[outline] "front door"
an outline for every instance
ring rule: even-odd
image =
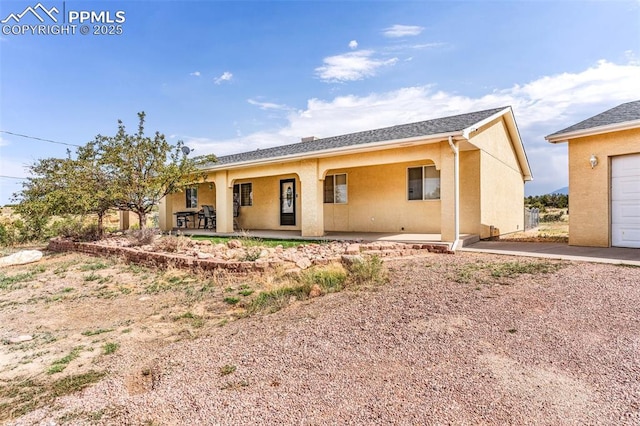
[[[296,225],[295,212],[295,201],[296,197],[295,186],[295,179],[286,179],[284,180],[280,180],[280,225]]]

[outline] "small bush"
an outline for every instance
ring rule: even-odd
[[[242,261],[255,261],[259,259],[262,251],[262,248],[258,246],[250,246],[252,247],[247,247],[245,252],[243,256],[241,256],[239,260]]]
[[[46,233],[49,236],[59,236],[72,239],[76,241],[96,241],[101,238],[98,226],[96,223],[86,223],[82,218],[72,218],[68,217],[56,221],[50,226]]]
[[[167,235],[160,238],[155,241],[153,245],[154,250],[158,251],[162,251],[171,253],[180,251],[188,248],[193,246],[194,242],[188,237],[182,236]]]
[[[555,222],[562,221],[563,219],[564,213],[565,212],[561,211],[555,214],[551,213],[545,215],[541,215],[540,218],[540,222]]]
[[[19,219],[12,220],[0,218],[0,246],[10,247],[25,241],[24,240],[24,223]]]
[[[146,228],[142,229],[135,229],[127,231],[126,236],[131,246],[139,246],[148,245],[152,244],[155,240],[157,235],[157,230],[150,228]]]
[[[364,258],[361,260],[356,260],[346,265],[347,270],[349,274],[348,279],[349,283],[357,286],[368,285],[372,284],[377,285],[385,284],[388,280],[388,275],[381,259],[378,255]]]
[[[340,291],[343,289],[347,279],[347,273],[343,267],[337,263],[326,267],[309,269],[301,273],[299,277],[300,282],[311,287],[315,284],[319,285],[325,292],[335,292]]]
[[[237,367],[234,365],[227,364],[227,365],[222,366],[220,369],[220,374],[221,376],[225,376],[233,373],[236,371]]]

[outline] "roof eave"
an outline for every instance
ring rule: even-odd
[[[203,170],[210,171],[235,169],[250,166],[259,166],[280,163],[284,161],[297,161],[306,159],[327,157],[335,155],[342,155],[355,154],[379,149],[400,147],[412,145],[422,142],[429,144],[438,142],[446,139],[450,136],[455,137],[462,137],[462,131],[455,131],[430,135],[399,139],[348,146],[288,155],[232,163],[214,164],[212,166],[204,167]]]
[[[629,130],[640,127],[640,118],[639,120],[635,120],[594,127],[563,133],[552,134],[545,137],[546,140],[551,143],[564,143],[569,141],[569,139],[574,139],[580,137],[590,136],[617,131]]]

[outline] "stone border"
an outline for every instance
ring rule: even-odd
[[[171,253],[145,251],[138,248],[115,246],[109,246],[92,243],[76,242],[59,238],[50,240],[47,249],[54,252],[64,252],[71,251],[103,257],[113,256],[120,257],[128,262],[147,266],[164,268],[173,267],[203,272],[222,270],[233,273],[262,272],[270,268],[286,266],[289,262],[285,260],[228,261]],[[373,242],[371,243],[350,243],[342,255],[334,257],[319,259],[310,259],[309,265],[321,265],[333,262],[353,261],[354,256],[380,256],[383,260],[410,256],[423,255],[427,253],[454,254],[447,246],[434,244],[414,244],[383,242]]]

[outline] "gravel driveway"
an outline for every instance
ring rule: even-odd
[[[133,425],[354,424],[587,424],[640,425],[640,268],[595,264],[526,260],[472,253],[452,255],[436,255],[390,262],[391,283],[379,288],[348,291],[293,304],[275,314],[246,318],[212,330],[207,337],[157,348],[150,344],[144,347],[123,348],[110,364],[111,377],[76,395],[58,399],[52,408],[38,410],[19,420],[16,424],[129,424]],[[542,264],[526,273],[509,268],[515,264]]]

